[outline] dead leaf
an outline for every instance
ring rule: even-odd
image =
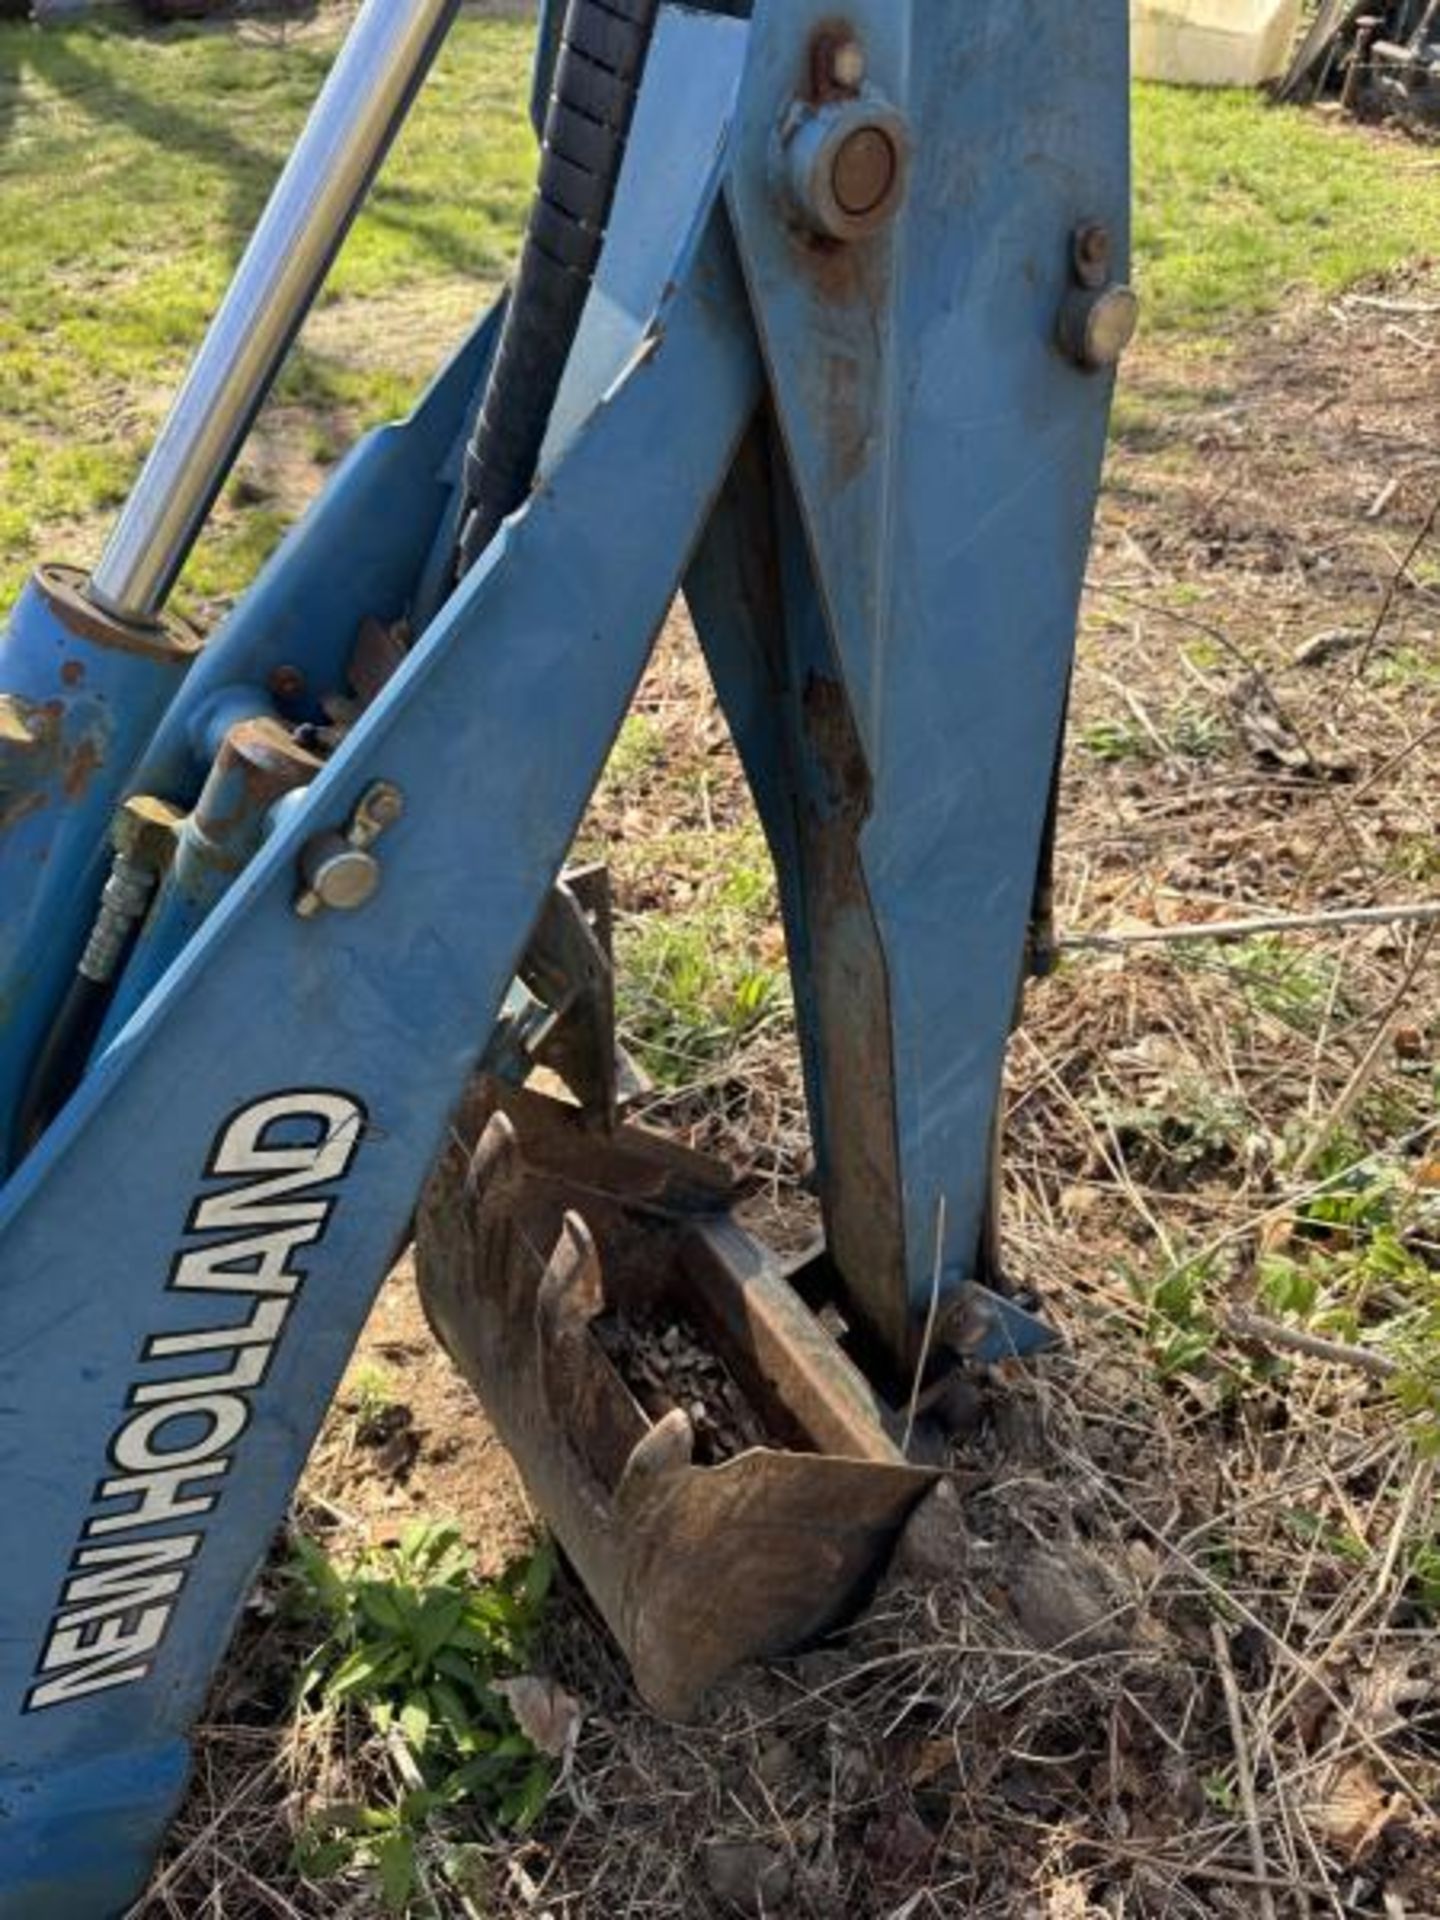
[[[1385,1795],[1371,1770],[1364,1762],[1352,1761],[1341,1766],[1325,1780],[1320,1798],[1308,1810],[1310,1825],[1352,1865],[1370,1851],[1391,1821],[1404,1809],[1401,1797]]]
[[[1370,1668],[1362,1673],[1355,1685],[1352,1718],[1353,1726],[1365,1736],[1376,1741],[1391,1738],[1407,1726],[1411,1709],[1432,1698],[1433,1677],[1422,1669],[1418,1671],[1414,1649],[1402,1648],[1379,1656]]]
[[[1229,691],[1229,703],[1234,724],[1259,764],[1318,779],[1344,780],[1353,776],[1354,764],[1337,751],[1317,756],[1300,735],[1263,675],[1254,670],[1241,676]]]
[[[917,1815],[906,1809],[880,1815],[870,1821],[865,1830],[864,1845],[876,1878],[883,1884],[909,1885],[930,1869],[938,1843],[937,1838]]]
[[[912,1759],[907,1775],[908,1783],[911,1787],[927,1786],[948,1769],[955,1765],[956,1753],[954,1742],[950,1740],[928,1740],[922,1742]]]
[[[763,1914],[773,1912],[785,1904],[790,1892],[793,1875],[790,1863],[777,1851],[760,1843],[721,1841],[708,1844],[704,1856],[704,1868],[710,1891],[729,1907],[747,1913]]]
[[[1316,770],[1309,750],[1299,738],[1263,676],[1257,672],[1248,672],[1239,679],[1230,691],[1229,702],[1236,725],[1254,755],[1263,763],[1298,772],[1312,773]]]
[[[578,1738],[582,1717],[580,1701],[553,1681],[530,1674],[496,1683],[494,1690],[505,1699],[520,1730],[540,1752],[560,1759],[569,1752]]]
[[[1088,1920],[1096,1911],[1089,1899],[1083,1884],[1078,1879],[1063,1879],[1056,1882],[1046,1893],[1045,1920]]]

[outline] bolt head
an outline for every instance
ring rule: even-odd
[[[289,704],[299,701],[304,695],[306,688],[305,676],[298,667],[288,664],[282,664],[275,667],[270,674],[268,683],[269,691],[275,699],[283,704]]]
[[[1139,301],[1131,287],[1115,283],[1099,291],[1073,289],[1063,306],[1060,321],[1060,342],[1067,354],[1081,367],[1091,372],[1115,367],[1134,338],[1139,323]]]
[[[864,51],[860,44],[851,38],[841,42],[835,47],[831,60],[831,78],[834,85],[848,91],[857,91],[865,79],[866,63]]]
[[[404,796],[399,788],[388,782],[377,782],[364,796],[363,807],[370,820],[380,827],[387,828],[394,825],[403,817],[405,810]]]
[[[111,844],[117,855],[152,873],[164,874],[173,857],[184,820],[183,811],[162,799],[147,795],[135,795],[125,800],[111,822]]]
[[[1139,321],[1139,301],[1131,287],[1116,285],[1105,290],[1093,304],[1086,329],[1084,358],[1087,364],[1097,369],[1115,366],[1135,337]]]
[[[1109,277],[1112,254],[1112,242],[1108,228],[1100,222],[1088,222],[1076,229],[1073,240],[1073,260],[1076,274],[1083,285],[1097,290],[1105,285]]]

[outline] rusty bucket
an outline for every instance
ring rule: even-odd
[[[789,1652],[834,1626],[883,1569],[901,1526],[937,1476],[906,1461],[886,1427],[894,1422],[837,1342],[801,1302],[776,1258],[729,1217],[730,1179],[718,1164],[635,1127],[595,1130],[575,1107],[480,1081],[423,1199],[416,1247],[423,1300],[438,1338],[479,1394],[526,1482],[629,1660],[642,1697],[665,1717],[688,1718],[712,1683],[743,1661]],[[681,1319],[744,1400],[750,1445],[708,1465],[696,1456],[701,1408],[644,1406],[616,1358],[615,1330],[627,1324],[674,1327]]]

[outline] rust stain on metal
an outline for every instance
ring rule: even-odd
[[[844,687],[839,680],[811,672],[803,688],[801,716],[810,768],[810,799],[801,816],[808,921],[811,929],[828,1167],[822,1198],[831,1259],[844,1288],[846,1304],[895,1363],[903,1365],[913,1340],[905,1267],[905,1242],[888,972],[863,869],[859,839],[873,800],[871,775]]]
[[[222,842],[264,814],[282,795],[309,784],[323,768],[322,760],[297,743],[283,724],[266,715],[236,723],[225,737],[196,810],[196,824],[209,839]]]
[[[853,354],[838,352],[824,355],[819,364],[822,415],[827,429],[827,462],[831,484],[838,488],[850,485],[862,472],[870,456],[875,420],[871,369],[861,366]]]
[[[799,90],[802,98],[815,105],[856,96],[858,87],[841,79],[838,73],[838,56],[845,50],[857,45],[858,37],[855,27],[841,15],[818,22],[806,44]]]
[[[275,699],[284,704],[293,704],[302,699],[306,690],[305,676],[299,668],[291,664],[281,664],[272,669],[267,681],[268,689]]]
[[[182,671],[189,666],[203,645],[198,631],[170,613],[153,625],[133,625],[110,616],[87,597],[88,576],[78,568],[46,564],[37,570],[35,581],[53,611],[72,634],[101,646],[128,653],[135,653],[170,664]]]
[[[477,1083],[420,1209],[417,1248],[423,1300],[438,1336],[472,1383],[630,1660],[643,1696],[663,1715],[687,1717],[708,1687],[739,1662],[788,1650],[832,1626],[886,1559],[901,1525],[936,1477],[907,1464],[871,1413],[864,1383],[836,1345],[807,1320],[772,1260],[719,1212],[725,1193],[708,1185],[704,1162],[653,1136],[625,1127],[605,1141],[603,1168],[587,1160],[594,1136],[576,1137],[577,1116],[555,1103]],[[643,1311],[670,1293],[692,1311],[706,1310],[715,1350],[742,1382],[771,1441],[711,1468],[693,1464],[694,1429],[681,1408],[651,1424],[593,1331],[606,1311]]]
[[[893,246],[885,232],[844,240],[819,235],[798,222],[789,231],[797,269],[813,290],[818,304],[811,316],[814,345],[805,376],[812,411],[826,444],[830,485],[840,489],[852,483],[869,459],[874,443],[882,386],[878,376]],[[860,87],[836,77],[848,52],[864,66],[855,27],[839,14],[819,23],[806,44],[799,95],[812,108],[858,96]],[[900,163],[880,134],[862,129],[851,143],[859,142],[840,188],[869,203],[883,197]],[[885,181],[878,186],[872,177],[878,158],[886,158]]]
[[[85,677],[85,667],[81,661],[72,659],[65,662],[61,669],[61,680],[67,687],[74,688],[81,684]]]
[[[7,832],[48,805],[48,787],[60,753],[64,710],[61,701],[36,702],[13,695],[0,696],[0,833]],[[9,779],[4,778],[7,765],[14,770]]]
[[[899,1368],[916,1337],[905,1296],[903,1229],[889,978],[861,856],[861,837],[873,805],[873,777],[837,662],[797,663],[792,650],[771,498],[770,430],[759,424],[743,443],[718,521],[735,527],[724,549],[726,580],[737,584],[768,697],[758,703],[774,733],[759,748],[783,769],[780,779],[759,779],[757,794],[773,843],[794,847],[782,895],[793,949],[810,954],[809,982],[797,982],[810,1102],[816,1121],[821,1200],[833,1266],[844,1304]],[[704,611],[696,615],[708,650]]]
[[[875,442],[882,391],[879,373],[891,245],[884,234],[846,243],[796,231],[791,237],[800,270],[813,289],[817,303],[812,312],[814,349],[805,366],[804,377],[811,409],[826,447],[828,481],[836,489],[850,484],[866,465]]]
[[[78,740],[65,756],[62,777],[62,790],[67,800],[76,801],[82,797],[91,780],[104,764],[105,756],[103,744],[93,733],[87,733]]]

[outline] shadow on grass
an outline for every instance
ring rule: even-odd
[[[10,24],[12,17],[3,11],[5,0],[0,0],[0,154],[8,144],[18,111],[23,71],[23,56],[31,37],[29,27]]]
[[[0,116],[18,95],[20,60],[94,121],[113,121],[176,158],[177,190],[184,191],[183,158],[188,157],[220,170],[228,182],[228,203],[221,223],[232,261],[238,261],[264,209],[278,172],[275,154],[248,142],[226,123],[225,109],[206,114],[202,100],[189,107],[145,91],[85,50],[87,46],[138,36],[119,28],[94,28],[82,34],[0,31]],[[366,205],[370,219],[412,241],[421,257],[445,272],[474,274],[474,261],[461,239],[434,213],[432,200],[419,189],[384,180],[372,190]],[[309,99],[318,97],[333,58],[334,48],[283,40],[278,26],[271,56],[284,59],[289,75],[303,74]],[[186,30],[186,37],[234,36],[233,22]],[[251,57],[264,51],[264,41],[250,46]],[[9,63],[14,63],[13,84],[7,85]]]
[[[176,158],[176,190],[186,191],[183,160],[188,157],[224,173],[229,198],[222,223],[228,245],[238,259],[266,203],[277,170],[274,155],[249,143],[227,124],[225,111],[205,113],[203,100],[187,107],[140,89],[88,52],[86,47],[132,36],[110,28],[103,32],[34,34],[27,49],[26,60],[46,83],[93,121],[122,123],[127,130]],[[318,95],[330,62],[327,50],[291,46],[283,54],[289,66],[303,70]]]

